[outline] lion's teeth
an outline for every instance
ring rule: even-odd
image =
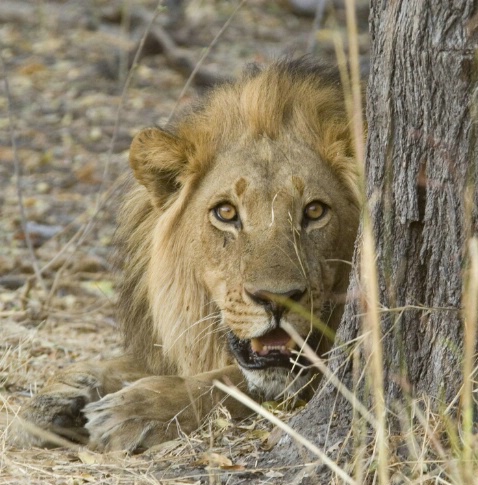
[[[295,348],[296,344],[296,343],[292,338],[287,342],[286,347],[286,348],[290,350]]]
[[[258,354],[263,356],[267,354],[272,351],[278,351],[285,354],[290,354],[290,350],[296,345],[292,339],[285,344],[278,345],[264,344],[261,342],[260,338],[251,338],[251,347],[252,351]]]
[[[257,338],[253,338],[252,340],[251,338],[251,347],[254,352],[258,353],[264,350],[264,346]]]

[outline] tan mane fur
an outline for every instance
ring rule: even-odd
[[[200,106],[185,114],[168,129],[171,134],[170,143],[151,153],[142,153],[143,158],[153,164],[159,159],[171,168],[167,181],[171,186],[171,193],[160,195],[154,202],[146,187],[135,184],[121,213],[118,233],[120,261],[124,275],[120,287],[119,314],[127,348],[142,358],[148,369],[155,374],[192,375],[227,365],[230,360],[222,334],[217,323],[217,310],[188,257],[188,230],[180,221],[187,207],[190,194],[194,191],[220,151],[234,142],[265,136],[273,140],[283,134],[300,139],[329,164],[342,182],[345,196],[358,206],[359,200],[356,163],[352,161],[354,155],[343,98],[342,88],[335,77],[328,72],[318,73],[303,62],[279,62],[262,71],[252,71],[236,83],[226,84],[213,90]],[[154,184],[153,179],[140,182]],[[136,162],[132,159],[133,170]]]

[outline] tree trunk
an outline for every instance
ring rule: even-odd
[[[416,398],[426,395],[435,409],[449,403],[458,393],[462,380],[462,273],[466,260],[466,241],[476,230],[477,145],[474,124],[478,70],[476,64],[478,18],[475,2],[466,0],[454,3],[448,0],[402,1],[372,0],[370,18],[372,53],[367,109],[369,135],[366,156],[366,192],[376,246],[384,362],[384,390],[387,409],[404,408],[405,398],[410,394]],[[305,411],[293,420],[293,427],[334,459],[344,464],[358,446],[353,407],[326,380]],[[331,368],[365,405],[372,409],[373,401],[367,393],[374,384],[367,376],[359,386],[361,374],[367,367],[361,348],[351,356],[350,345],[345,351],[342,342],[353,342],[362,332],[361,282],[358,270],[359,250],[356,255],[347,307],[336,339],[339,344],[332,354]],[[296,466],[315,459],[286,436],[267,459]],[[312,472],[301,470],[310,477],[296,483],[329,483],[334,474],[321,465]],[[289,474],[283,483],[291,483]]]

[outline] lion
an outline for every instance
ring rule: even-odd
[[[331,341],[312,323],[317,317],[335,331],[341,317],[360,212],[359,174],[340,80],[335,71],[306,59],[277,61],[263,68],[248,68],[239,80],[217,86],[165,128],[146,128],[134,137],[129,153],[134,178],[119,218],[118,247],[122,268],[118,302],[119,318],[124,339],[124,356],[108,361],[79,363],[62,371],[21,409],[22,422],[35,424],[16,429],[16,441],[22,445],[48,446],[55,442],[46,434],[34,432],[37,427],[100,451],[120,450],[139,451],[196,429],[218,400],[223,400],[233,417],[245,416],[245,406],[221,394],[212,381],[224,378],[260,401],[311,395],[317,381],[313,367],[284,328],[286,321],[321,357],[331,348]],[[294,305],[303,308],[303,312],[292,311]]]

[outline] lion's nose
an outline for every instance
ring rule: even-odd
[[[299,302],[305,293],[306,289],[295,289],[282,293],[276,293],[265,290],[250,289],[244,288],[245,292],[251,300],[263,307],[274,316],[276,322],[279,322],[283,314],[291,306],[287,303],[294,302]]]

